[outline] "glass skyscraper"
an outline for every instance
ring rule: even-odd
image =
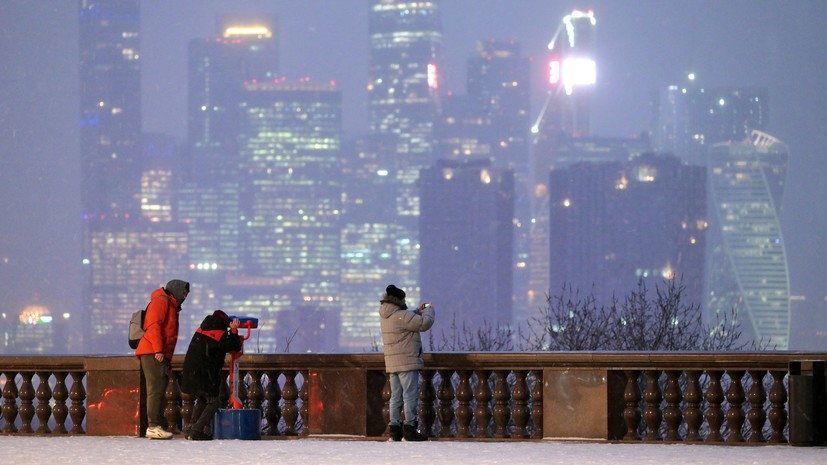
[[[239,198],[242,275],[250,277],[280,278],[296,297],[289,312],[309,312],[321,315],[321,324],[332,333],[332,337],[324,338],[324,347],[311,346],[321,350],[333,350],[337,348],[338,315],[341,308],[339,271],[342,185],[340,170],[341,130],[341,93],[331,85],[306,82],[260,82],[246,85],[242,100],[239,139]],[[298,334],[312,334],[314,330],[301,327]],[[278,322],[286,321],[280,316],[275,316]]]
[[[80,69],[80,123],[82,172],[81,197],[83,213],[88,218],[139,213],[136,197],[138,193],[142,166],[140,162],[141,108],[140,75],[140,12],[138,0],[80,0],[79,15]]]
[[[167,245],[151,246],[142,241],[130,244],[131,251],[124,251],[124,243],[133,231],[145,230],[140,219],[140,199],[143,170],[141,136],[140,47],[140,12],[138,0],[79,0],[80,108],[81,201],[83,228],[83,315],[69,316],[68,347],[83,352],[115,352],[122,347],[112,329],[123,328],[124,338],[130,313],[146,304],[137,302],[134,294],[137,288],[143,286],[140,292],[147,295],[163,278],[151,280],[155,275],[146,269],[155,265],[138,257],[161,252]]]
[[[712,320],[715,315],[726,316],[735,308],[744,339],[765,343],[782,351],[789,347],[790,325],[790,292],[789,273],[780,220],[780,212],[787,170],[788,148],[783,142],[764,132],[752,131],[749,139],[736,142],[719,143],[713,146],[709,155],[709,202],[710,222],[708,272],[708,310]]]
[[[431,165],[436,157],[434,129],[441,108],[440,83],[442,68],[442,39],[440,10],[437,1],[370,0],[369,15],[368,137],[346,154],[346,176],[357,176],[349,179],[345,196],[348,201],[343,236],[347,249],[343,249],[346,266],[343,299],[346,305],[344,327],[345,333],[356,326],[354,316],[364,314],[363,306],[370,305],[372,318],[385,287],[392,282],[406,290],[410,302],[419,300],[419,246],[417,218],[420,212],[417,182],[421,170]],[[381,241],[392,250],[390,258],[383,255],[378,262],[390,262],[387,268],[368,257],[359,256],[358,250],[373,246],[378,230],[389,235]],[[363,336],[352,336],[364,340],[364,330],[358,330]]]
[[[708,150],[713,144],[728,141],[740,141],[749,136],[750,131],[755,130],[766,131],[768,127],[768,90],[764,88],[706,88],[697,84],[693,78],[683,86],[673,85],[661,89],[655,107],[655,117],[653,139],[653,144],[659,152],[675,154],[687,163],[706,166]]]

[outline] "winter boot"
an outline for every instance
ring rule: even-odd
[[[402,431],[402,427],[399,425],[390,425],[389,429],[390,431],[390,440],[393,441],[397,442],[402,440],[403,435]]]
[[[420,434],[417,430],[417,424],[415,421],[413,425],[405,424],[403,426],[403,441],[426,441],[427,439],[426,437]]]

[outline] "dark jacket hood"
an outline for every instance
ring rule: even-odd
[[[170,293],[175,299],[179,305],[183,302],[187,293],[189,293],[190,285],[188,282],[182,280],[174,279],[168,282],[164,288],[166,292]]]

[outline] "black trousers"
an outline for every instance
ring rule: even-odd
[[[213,417],[218,410],[219,406],[219,400],[218,396],[197,396],[192,417],[194,420],[191,425],[191,429],[203,432],[205,428],[210,425]]]

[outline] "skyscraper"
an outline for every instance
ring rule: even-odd
[[[714,145],[709,153],[709,203],[710,221],[708,272],[708,310],[712,320],[715,314],[728,315],[732,309],[738,310],[737,317],[744,338],[763,342],[782,350],[789,348],[790,326],[790,294],[789,273],[780,220],[780,212],[786,177],[788,149],[784,143],[764,132],[752,131],[750,138],[737,142],[727,142]]]
[[[140,46],[139,34],[140,14],[138,0],[79,0],[80,95],[81,197],[83,228],[83,307],[86,315],[70,315],[67,345],[80,352],[117,350],[101,342],[115,335],[107,333],[112,327],[125,329],[130,313],[137,303],[129,295],[138,283],[126,280],[126,270],[133,265],[124,259],[136,258],[131,254],[122,255],[114,237],[125,233],[140,216],[140,186],[143,173],[141,139]],[[119,278],[107,273],[114,271],[114,267],[122,268]]]
[[[570,140],[590,136],[590,109],[593,91],[597,77],[595,57],[596,49],[596,18],[592,11],[574,10],[562,18],[548,45],[550,55],[547,64],[548,88],[547,97],[531,130],[534,138],[534,147],[532,167],[532,216],[529,236],[531,241],[530,248],[528,296],[529,307],[535,307],[549,290],[546,286],[549,282],[549,242],[548,233],[549,223],[548,172],[559,163],[557,150]]]
[[[80,64],[80,120],[82,175],[82,209],[87,218],[138,213],[137,196],[141,171],[140,156],[141,110],[140,75],[140,13],[138,0],[80,0],[79,16]]]
[[[563,17],[548,46],[550,53],[547,72],[549,89],[547,98],[532,131],[540,137],[549,139],[552,143],[559,133],[572,137],[588,136],[591,131],[591,100],[597,77],[596,52],[596,18],[593,11],[575,10]]]
[[[383,155],[394,170],[394,175],[404,186],[397,204],[399,215],[418,215],[414,183],[418,177],[418,169],[429,164],[434,160],[433,139],[433,128],[439,109],[439,82],[442,65],[442,38],[440,10],[437,1],[371,0],[369,18],[370,62],[368,92],[369,130],[371,134],[381,134],[387,141]]]
[[[660,284],[661,280],[674,278],[685,285],[684,301],[698,306],[703,300],[704,247],[706,231],[705,170],[701,167],[683,165],[676,157],[647,154],[628,161],[611,161],[595,163],[580,163],[551,172],[549,181],[550,215],[550,291],[557,296],[566,285],[585,294],[594,294],[599,304],[609,305],[613,296],[622,299],[635,289],[639,279],[645,279],[649,283]]]
[[[696,82],[694,74],[691,74],[686,85],[671,85],[660,90],[657,101],[654,106],[655,115],[653,145],[659,152],[675,154],[687,163],[706,166],[708,149],[715,143],[729,141],[740,141],[748,137],[752,130],[766,131],[768,127],[768,90],[764,88],[705,88]]]
[[[364,283],[366,291],[369,286],[377,300],[390,279],[406,291],[411,301],[419,299],[418,264],[419,244],[417,226],[419,211],[419,192],[417,186],[420,170],[432,164],[436,156],[434,144],[434,126],[440,110],[440,80],[442,69],[442,40],[440,8],[437,1],[371,0],[369,4],[369,57],[368,106],[369,142],[365,147],[374,153],[366,158],[376,160],[377,168],[371,182],[382,190],[380,196],[372,199],[373,211],[384,212],[388,204],[392,207],[391,212],[372,224],[396,235],[390,238],[398,252],[392,275],[378,276],[373,284]],[[370,231],[376,228],[357,224],[348,225],[352,231]],[[369,238],[357,239],[360,244],[370,242]]]
[[[198,280],[213,282],[223,280],[223,273],[239,270],[239,149],[237,140],[242,118],[241,105],[245,83],[270,82],[277,79],[278,53],[274,18],[267,15],[255,15],[247,16],[225,15],[217,18],[218,34],[214,39],[194,39],[189,46],[188,162],[180,202],[181,218],[187,223],[190,233],[190,264]]]
[[[293,286],[297,298],[291,311],[319,312],[330,317],[325,327],[336,332],[340,307],[339,276],[341,196],[340,154],[341,146],[341,94],[331,85],[306,82],[260,82],[246,85],[242,100],[239,139],[240,206],[241,272],[244,276],[278,278]],[[327,350],[336,349],[337,341],[329,337]]]
[[[509,327],[512,323],[512,304],[514,184],[513,170],[493,168],[489,160],[481,161],[439,161],[432,167],[423,171],[421,182],[422,209],[420,216],[421,251],[420,256],[420,274],[423,296],[439,305],[460,324],[469,324],[469,329],[474,331],[484,323]]]

